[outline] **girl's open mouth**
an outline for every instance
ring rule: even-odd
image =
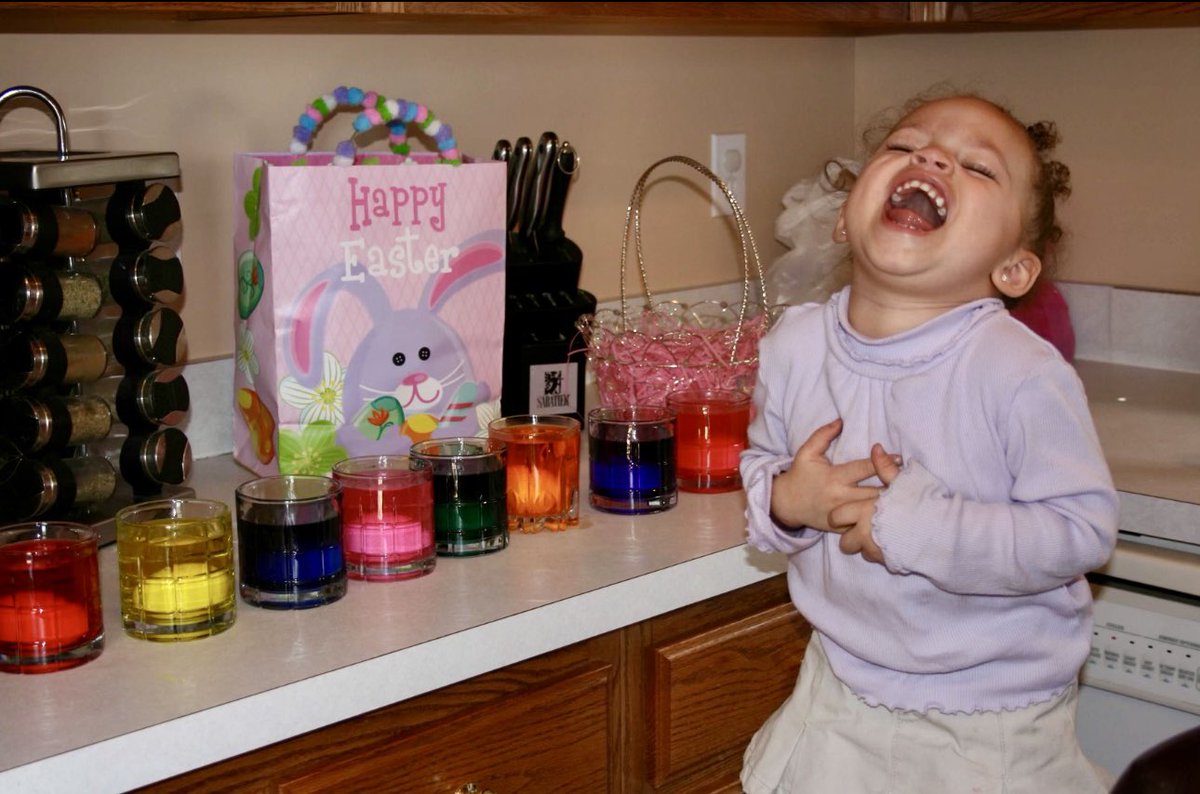
[[[910,178],[901,182],[894,187],[884,211],[885,217],[895,224],[918,231],[932,231],[944,225],[947,214],[947,201],[937,186],[927,181]]]

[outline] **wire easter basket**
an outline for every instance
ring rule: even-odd
[[[668,393],[690,387],[751,392],[756,379],[759,340],[770,328],[779,312],[768,301],[758,251],[746,216],[725,182],[697,161],[684,156],[670,156],[650,165],[636,184],[627,210],[620,260],[620,310],[606,309],[581,316],[576,324],[587,343],[588,364],[596,378],[600,402],[605,407],[632,405],[664,405]],[[731,205],[739,239],[743,279],[742,299],[736,305],[721,301],[705,301],[689,304],[676,301],[655,301],[650,290],[641,241],[641,207],[646,183],[653,170],[667,163],[680,163],[696,170],[717,184]],[[626,289],[627,255],[631,237],[642,283],[644,302],[640,312],[632,315]],[[752,278],[758,289],[752,296]]]

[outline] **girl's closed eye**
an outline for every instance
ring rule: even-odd
[[[996,176],[995,172],[985,165],[978,163],[968,163],[963,166],[968,170],[980,174],[990,179],[995,180]]]

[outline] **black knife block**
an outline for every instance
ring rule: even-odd
[[[580,315],[595,312],[597,302],[595,296],[584,290],[573,288],[508,294],[506,302],[501,408],[503,416],[526,414],[559,414],[572,416],[583,423],[586,412],[584,393],[586,370],[586,347],[574,325]]]

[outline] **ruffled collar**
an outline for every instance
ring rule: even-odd
[[[830,298],[825,310],[825,320],[831,351],[846,366],[865,375],[890,379],[904,376],[931,366],[956,348],[961,340],[988,317],[1005,310],[1002,302],[995,298],[986,298],[962,305],[909,330],[893,336],[877,339],[864,337],[851,327],[848,320],[848,310],[850,287],[846,287]]]

